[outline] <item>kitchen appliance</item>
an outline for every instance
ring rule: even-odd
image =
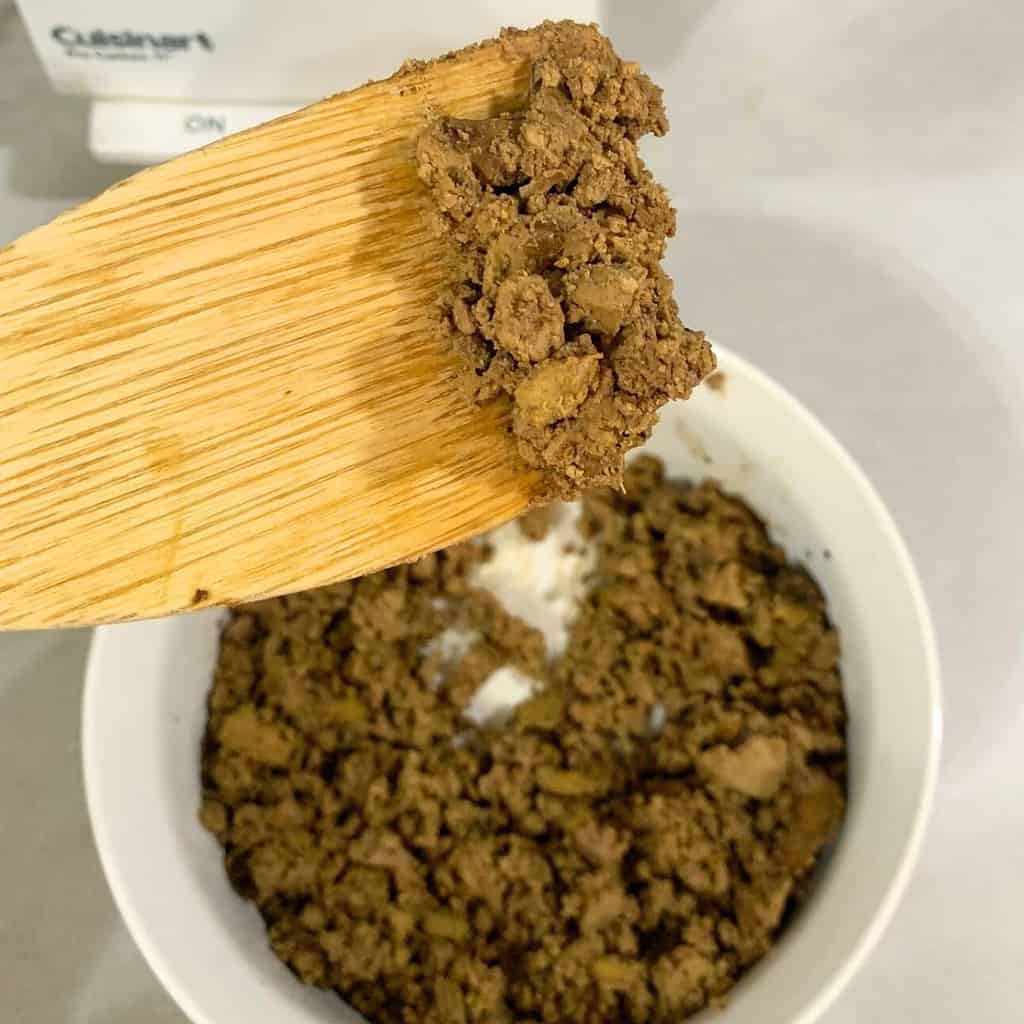
[[[496,0],[437,0],[429,6],[412,0],[289,0],[176,0],[175,4],[118,0],[17,0],[33,44],[58,91],[92,97],[88,145],[99,161],[149,163],[161,161],[369,80],[389,75],[407,58],[429,58],[496,33],[512,19],[521,27],[550,18],[571,18],[583,22],[597,21],[599,0],[519,0],[514,9]]]

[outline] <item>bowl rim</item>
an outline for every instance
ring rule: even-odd
[[[925,658],[928,704],[931,711],[920,795],[899,864],[867,925],[861,931],[850,952],[798,1014],[791,1024],[812,1024],[834,1002],[869,957],[894,917],[917,863],[932,810],[938,780],[943,727],[940,663],[934,627],[924,591],[908,547],[891,513],[858,462],[825,425],[788,389],[743,357],[717,342],[713,343],[720,370],[746,376],[756,382],[815,434],[865,495],[881,528],[891,543],[910,594],[920,625]],[[94,724],[101,663],[112,626],[98,626],[93,634],[85,669],[81,716],[82,761],[85,795],[93,839],[106,881],[118,910],[145,961],[178,1006],[194,1024],[216,1024],[195,1003],[153,941],[145,920],[136,912],[107,834],[95,770]]]

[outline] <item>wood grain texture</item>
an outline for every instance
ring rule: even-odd
[[[14,243],[0,254],[0,629],[118,621],[312,587],[393,564],[493,526],[525,509],[537,485],[518,460],[500,411],[474,409],[454,390],[451,358],[442,351],[431,318],[442,270],[424,192],[415,173],[414,141],[430,108],[472,118],[521,104],[527,86],[528,62],[497,43],[330,99],[135,176]]]

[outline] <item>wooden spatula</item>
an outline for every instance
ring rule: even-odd
[[[459,395],[432,320],[442,269],[414,159],[414,142],[430,110],[476,118],[522,105],[529,83],[528,39],[517,48],[493,43],[339,96],[132,177],[0,251],[0,628],[44,627],[129,619],[312,587],[400,562],[493,526],[525,510],[539,484],[518,460],[500,411],[475,409]]]

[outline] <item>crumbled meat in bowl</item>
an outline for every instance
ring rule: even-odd
[[[464,545],[364,579],[238,609],[223,633],[204,740],[202,821],[223,845],[227,870],[236,890],[260,908],[274,950],[303,981],[334,989],[372,1022],[666,1022],[721,1002],[743,972],[769,950],[807,888],[809,872],[843,817],[846,757],[838,639],[817,584],[772,541],[754,511],[710,482],[694,485],[666,480],[659,461],[643,456],[625,471],[625,492],[599,492],[584,499],[573,543],[593,549],[593,566],[562,651],[480,585],[491,554],[487,542]],[[479,690],[505,672],[528,696],[502,719],[477,724],[465,714]],[[541,545],[549,524],[536,515],[517,536],[524,545]]]

